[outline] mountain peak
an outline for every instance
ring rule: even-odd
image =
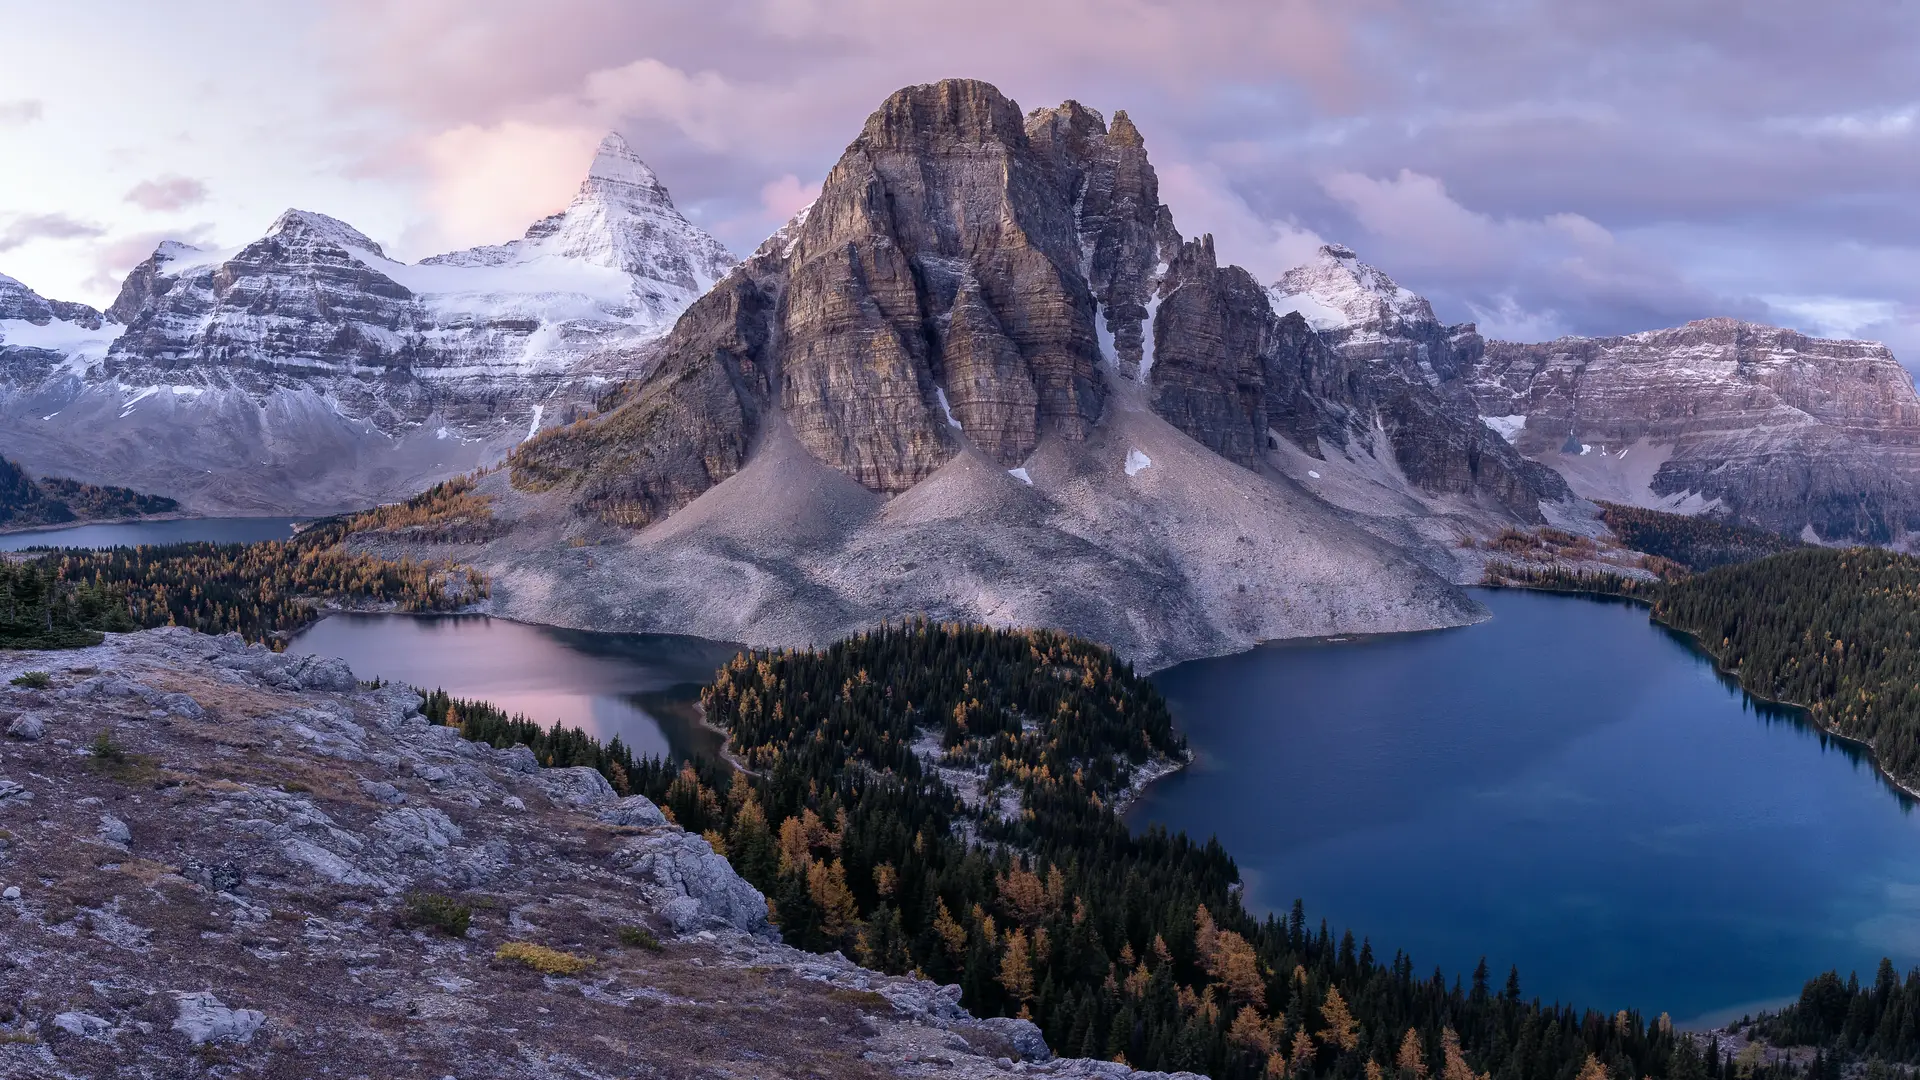
[[[1394,321],[1409,323],[1437,323],[1428,300],[1404,288],[1378,268],[1361,261],[1352,249],[1342,244],[1324,244],[1313,261],[1287,271],[1269,290],[1275,312],[1299,311],[1316,330],[1340,330]]]
[[[655,173],[631,148],[625,139],[616,132],[609,132],[600,142],[588,173],[588,184],[596,180],[653,189],[662,189]]]
[[[288,209],[277,218],[266,234],[270,237],[286,235],[304,235],[332,242],[346,248],[362,250],[385,259],[384,251],[378,244],[347,223],[324,214],[296,209]]]

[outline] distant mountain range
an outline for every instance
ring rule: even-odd
[[[636,374],[645,357],[632,351],[661,335],[684,308],[730,270],[736,260],[717,241],[679,215],[663,185],[617,135],[606,138],[568,210],[533,224],[521,240],[400,264],[352,226],[318,213],[289,210],[258,240],[237,249],[211,251],[168,242],[132,271],[107,312],[43,300],[11,278],[0,279],[0,418],[8,449],[42,470],[112,478],[147,489],[172,492],[198,510],[332,511],[403,497],[432,482],[495,458],[543,424],[570,417],[613,382]]]
[[[540,621],[784,642],[818,640],[903,612],[1058,626],[1116,643],[1143,660],[1196,655],[1260,638],[1450,624],[1474,617],[1477,606],[1446,583],[1474,573],[1458,556],[1461,540],[1531,523],[1600,531],[1590,498],[1729,518],[1822,541],[1901,542],[1920,527],[1920,398],[1886,348],[1718,319],[1618,338],[1519,344],[1484,340],[1340,245],[1267,285],[1217,259],[1212,238],[1180,234],[1136,126],[1073,102],[1028,113],[982,82],[955,80],[900,90],[876,111],[826,179],[820,197],[741,263],[676,211],[663,187],[617,136],[607,139],[573,205],[513,242],[400,264],[344,222],[291,210],[253,245],[218,253],[165,245],[133,272],[108,312],[45,301],[8,278],[0,287],[0,413],[9,449],[36,467],[173,494],[195,509],[327,510],[398,497],[511,451],[510,468],[482,480],[508,530],[472,555],[494,572],[496,609]]]

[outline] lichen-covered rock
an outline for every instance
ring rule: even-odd
[[[193,1045],[222,1042],[249,1043],[265,1021],[265,1015],[257,1010],[228,1008],[210,991],[175,992],[178,1012],[171,1029],[185,1035]]]
[[[6,733],[11,737],[27,741],[39,740],[45,733],[45,722],[42,715],[34,713],[25,713],[14,718],[8,725]]]
[[[0,963],[0,999],[14,1004],[9,1028],[39,1034],[38,1042],[0,1039],[0,1075],[195,1075],[208,1067],[270,1075],[292,1052],[342,1075],[391,1076],[399,1032],[410,1074],[517,1080],[547,1076],[813,1073],[838,1077],[906,1075],[971,1080],[1007,1075],[1001,1061],[1044,1059],[1044,1045],[1025,1021],[976,1019],[959,1005],[960,989],[862,969],[842,956],[805,953],[782,944],[767,923],[766,900],[702,839],[676,828],[644,797],[619,798],[577,770],[518,771],[513,761],[410,712],[410,693],[393,689],[297,690],[223,662],[251,651],[236,642],[167,629],[111,637],[102,646],[59,654],[59,665],[96,668],[161,693],[187,693],[207,708],[205,724],[100,707],[107,698],[45,694],[41,706],[69,743],[10,743],[5,756],[44,788],[31,828],[1,832],[0,862],[31,869],[31,881],[0,888],[8,963]],[[112,723],[116,740],[179,782],[136,789],[71,752]],[[503,941],[525,941],[591,961],[582,978],[549,980],[495,957]],[[1048,1061],[1048,1075],[1130,1077],[1113,1064]],[[57,667],[43,654],[3,653],[0,678]],[[138,858],[107,854],[98,845],[138,839]],[[0,780],[1,805],[17,785]]]
[[[649,879],[672,895],[661,910],[678,934],[701,930],[728,929],[751,934],[765,933],[769,928],[766,898],[742,877],[700,837],[677,830],[664,830],[629,842],[618,856],[630,873]]]
[[[665,815],[653,802],[642,795],[633,795],[620,800],[617,804],[599,812],[598,819],[612,825],[635,827],[663,827],[669,824]]]
[[[537,780],[555,802],[576,808],[584,809],[616,801],[618,797],[608,780],[596,770],[585,766],[544,770],[537,775]]]

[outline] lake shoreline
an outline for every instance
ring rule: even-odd
[[[195,520],[213,520],[204,515],[179,512],[171,513],[108,518],[82,518],[56,523],[25,525],[0,525],[0,536],[7,536],[39,532],[56,532],[92,526],[111,525],[128,525],[170,521]]]
[[[1748,697],[1755,701],[1772,707],[1794,711],[1810,726],[1824,735],[1862,750],[1874,770],[1889,786],[1915,801],[1920,801],[1920,777],[1909,783],[1897,777],[1885,768],[1873,743],[1843,733],[1819,719],[1808,704],[1769,697],[1751,688],[1742,677],[1739,669],[1726,666],[1721,658],[1694,632],[1663,622],[1652,615],[1653,603],[1642,597],[1589,590],[1573,590],[1546,588],[1514,583],[1489,584],[1476,587],[1571,596],[1611,603],[1626,603],[1648,609],[1650,623],[1680,638],[1700,655],[1709,660],[1715,672],[1729,679]]]

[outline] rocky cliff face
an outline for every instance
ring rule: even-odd
[[[964,449],[1010,469],[1022,468],[1045,439],[1086,442],[1119,394],[1151,410],[1228,461],[1257,470],[1283,439],[1318,458],[1321,434],[1365,454],[1390,453],[1420,491],[1478,501],[1496,515],[1539,521],[1538,500],[1567,496],[1550,471],[1532,467],[1474,419],[1470,406],[1441,400],[1420,368],[1426,340],[1451,341],[1424,304],[1377,338],[1395,341],[1394,363],[1373,366],[1285,320],[1245,270],[1218,265],[1210,237],[1183,242],[1160,195],[1142,136],[1123,112],[1112,121],[1075,102],[1026,114],[987,83],[956,80],[901,90],[882,105],[828,176],[819,200],[685,315],[665,343],[659,370],[623,392],[608,415],[525,446],[515,457],[516,476],[529,485],[573,485],[602,519],[641,527],[660,520],[738,470],[775,412],[814,457],[880,494],[907,492]]]
[[[1101,1062],[1054,1059],[1030,1022],[975,1018],[957,1005],[961,989],[877,973],[778,944],[763,898],[702,840],[675,827],[644,797],[621,798],[592,769],[542,769],[525,746],[500,751],[425,722],[407,688],[363,689],[341,661],[280,655],[172,628],[110,637],[102,647],[57,654],[8,654],[0,680],[30,669],[51,672],[51,687],[0,691],[0,1034],[0,1075],[193,1075],[212,1062],[248,1073],[560,1078],[612,1075],[737,1075],[802,1072],[839,1077],[1000,1077],[1012,1066],[1062,1077],[1167,1078]],[[584,964],[541,974],[501,947],[537,945]],[[469,911],[458,926],[424,916],[423,892]],[[636,947],[634,930],[654,935],[661,948]]]
[[[1345,384],[1322,391],[1343,406],[1353,436],[1372,452],[1388,451],[1400,472],[1422,491],[1486,497],[1526,521],[1540,521],[1540,499],[1564,500],[1570,494],[1562,477],[1526,459],[1483,423],[1463,379],[1486,346],[1472,324],[1446,325],[1438,321],[1428,301],[1404,288],[1341,245],[1322,247],[1315,261],[1287,272],[1270,290],[1274,311],[1296,312],[1345,367]],[[1386,446],[1374,446],[1367,421],[1375,419]]]
[[[1538,345],[1490,342],[1463,379],[1480,412],[1507,432],[1518,449],[1561,470],[1583,495],[1669,509],[1713,509],[1767,529],[1829,541],[1893,543],[1920,529],[1920,406],[1911,377],[1884,346],[1872,342],[1820,340],[1784,329],[1710,318],[1673,329],[1600,339],[1567,339]]]
[[[1218,263],[1210,238],[1181,239],[1134,124],[1073,103],[1026,113],[986,83],[959,80],[901,90],[877,109],[827,178],[819,198],[685,313],[661,345],[658,366],[607,396],[603,413],[528,441],[486,485],[508,530],[474,557],[496,581],[493,609],[520,618],[602,628],[669,629],[775,646],[820,642],[902,614],[1058,627],[1109,643],[1150,667],[1278,636],[1453,624],[1479,614],[1470,600],[1315,496],[1322,479],[1294,462],[1320,462],[1320,433],[1351,442],[1366,461],[1383,423],[1342,359],[1297,318],[1280,318],[1249,274]],[[1517,496],[1509,507],[1478,480],[1468,494],[1425,493],[1468,522],[1440,526],[1446,534],[1540,515]],[[1395,493],[1418,489],[1388,466],[1376,470]],[[1435,515],[1413,496],[1397,513]]]
[[[125,480],[177,492],[196,506],[326,510],[398,497],[497,455],[543,425],[567,419],[611,383],[642,369],[648,344],[735,262],[722,246],[679,214],[662,184],[617,135],[607,137],[569,208],[532,226],[523,239],[403,264],[351,226],[318,213],[288,210],[261,239],[236,250],[210,252],[166,242],[130,274],[104,319],[93,313],[95,345],[0,357],[7,421],[24,429],[20,453],[38,468]],[[44,332],[17,334],[29,343],[50,338]]]
[[[41,383],[98,363],[124,328],[111,317],[83,304],[47,300],[17,280],[0,273],[0,371],[25,383]]]

